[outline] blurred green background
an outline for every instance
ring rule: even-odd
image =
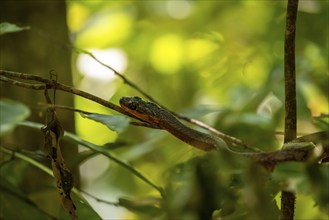
[[[286,1],[182,1],[67,1],[67,22],[71,42],[75,47],[92,52],[95,56],[121,73],[166,107],[178,113],[201,120],[223,132],[241,139],[251,146],[267,151],[279,149],[282,144],[282,136],[284,117],[284,89],[283,52],[286,6]],[[328,124],[314,118],[328,112],[328,1],[314,0],[312,1],[300,1],[297,21],[296,48],[297,99],[298,105],[298,135],[306,134],[329,128]],[[76,132],[79,137],[98,145],[103,145],[121,159],[127,161],[143,173],[157,185],[162,186],[168,185],[167,181],[173,180],[172,168],[177,169],[184,173],[184,168],[176,168],[180,164],[205,154],[176,139],[166,132],[142,127],[131,126],[125,131],[119,134],[110,130],[104,125],[83,118],[75,113]],[[122,197],[135,198],[159,198],[158,193],[127,170],[100,154],[87,160],[80,167],[81,189],[110,202]],[[72,53],[72,74],[74,87],[84,90],[115,103],[123,96],[141,96],[138,92],[124,83],[110,71],[94,61],[84,53]],[[151,210],[130,212],[125,209],[98,202],[91,198],[87,199],[103,219],[141,219],[152,215]],[[309,194],[301,193],[297,198],[296,219],[325,219],[329,216],[314,207],[315,202]],[[73,107],[91,112],[117,115],[117,113],[76,96]],[[124,143],[115,149],[110,148],[113,142]],[[279,201],[280,194],[275,194],[276,201]],[[183,202],[173,199],[172,204]],[[86,149],[80,146],[80,154]],[[136,204],[148,203],[142,200]],[[221,169],[222,164],[214,164]]]
[[[275,131],[282,131],[284,114],[283,48],[286,6],[286,1],[150,1],[128,2],[83,2],[68,2],[68,23],[74,43],[77,47],[93,51],[95,56],[105,56],[102,61],[117,69],[161,103],[175,111],[202,120],[224,132],[242,139],[252,146],[257,146],[264,150],[271,150],[280,148],[282,136],[275,135]],[[297,65],[298,119],[299,133],[309,133],[319,129],[312,123],[312,117],[328,111],[328,59],[327,28],[328,4],[323,1],[301,1],[299,8],[296,43]],[[170,167],[179,162],[202,153],[173,138],[165,132],[132,126],[118,138],[131,143],[130,147],[121,149],[121,157],[130,161],[160,185],[164,182],[163,174]],[[120,96],[131,96],[139,94],[107,71],[102,71],[103,76],[85,72],[77,62],[76,73],[86,74],[77,81],[77,86],[86,87],[91,78],[99,78],[104,84],[103,88],[93,82],[89,86],[105,98],[117,103]],[[78,134],[92,142],[103,144],[116,138],[117,134],[108,132],[105,127],[77,117]],[[131,179],[121,173],[115,178],[115,169],[109,165],[109,169],[104,171],[101,182],[114,186],[115,181],[125,190],[138,195],[151,193],[138,182],[135,183],[140,189],[131,191]],[[313,206],[308,198],[298,198],[297,217],[306,219],[315,214],[308,207]],[[97,110],[82,100],[76,99],[77,108]],[[95,181],[91,181],[91,189],[95,190]],[[102,76],[108,79],[108,83],[104,83]]]

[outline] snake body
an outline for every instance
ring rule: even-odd
[[[134,96],[136,97],[122,97],[120,100],[120,104],[123,110],[137,118],[149,124],[160,128],[166,130],[179,139],[192,146],[204,151],[218,151],[223,149],[233,153],[242,155],[262,164],[269,170],[273,170],[275,163],[282,161],[302,161],[307,159],[315,145],[311,142],[291,143],[293,146],[297,146],[297,148],[288,147],[282,150],[271,152],[264,152],[251,148],[241,150],[239,146],[232,144],[228,146],[225,141],[218,137],[197,131],[186,126],[182,123],[172,114],[166,110],[154,103],[142,100],[141,98]],[[299,140],[299,141],[303,141],[303,139]]]
[[[146,122],[159,127],[166,130],[179,139],[190,145],[202,150],[207,151],[219,150],[222,148],[228,148],[226,143],[218,137],[204,133],[198,131],[190,128],[181,123],[175,116],[166,110],[154,103],[145,101],[138,97],[122,97],[120,100],[120,104],[123,109],[127,112],[133,115],[139,119]]]

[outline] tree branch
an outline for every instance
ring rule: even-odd
[[[288,0],[287,7],[286,26],[285,35],[284,58],[284,65],[285,87],[285,129],[284,142],[286,143],[296,138],[297,128],[296,100],[296,88],[295,65],[295,40],[296,24],[298,4],[298,0]],[[282,191],[281,198],[281,218],[284,220],[291,220],[294,218],[295,202],[296,198],[294,193],[286,191]]]
[[[0,70],[0,77],[1,75],[0,81],[6,82],[15,85],[22,87],[27,88],[38,90],[51,89],[61,90],[66,92],[80,96],[93,101],[111,109],[126,115],[131,116],[119,106],[86,92],[57,82],[56,81],[39,76],[30,74],[20,73],[4,70]],[[13,80],[10,78],[15,78],[34,81],[40,82],[44,83],[44,85],[40,84],[24,83],[19,81]]]
[[[107,68],[112,71],[116,75],[123,80],[124,83],[128,85],[134,89],[146,98],[151,101],[155,103],[172,114],[178,118],[187,122],[195,125],[209,131],[213,133],[219,137],[230,143],[245,147],[245,148],[249,148],[243,141],[237,138],[228,135],[223,133],[212,127],[211,127],[204,123],[195,119],[184,116],[172,111],[164,106],[156,100],[150,95],[145,92],[135,84],[120,73],[110,66],[102,62],[94,55],[90,52],[85,50],[79,49],[73,46],[70,46],[70,48],[78,53],[82,53],[87,55],[89,56],[101,65]]]
[[[53,80],[48,79],[35,75],[20,73],[13,72],[5,70],[0,70],[0,81],[8,83],[30,89],[40,90],[51,89],[55,89],[60,90],[77,95],[96,102],[104,106],[121,113],[126,115],[130,117],[135,117],[130,115],[120,107],[114,104],[93,95],[83,91],[64,85]],[[277,163],[288,161],[304,161],[310,156],[311,149],[301,149],[296,148],[292,149],[285,149],[280,151],[268,152],[256,152],[250,157],[252,160],[261,164],[270,170],[272,170]],[[155,125],[143,122],[132,122],[131,124],[139,126],[143,126],[158,129],[160,128]],[[22,79],[44,83],[45,84],[37,84],[21,82],[10,78],[15,78]],[[84,112],[86,111],[72,109],[74,108],[55,105],[50,107],[65,109],[73,111]],[[232,143],[236,145],[242,146],[243,146],[242,142],[237,141]],[[212,131],[221,133],[213,128],[209,127]],[[235,139],[234,137],[228,136],[230,140]],[[315,142],[312,140],[307,140],[304,142]],[[327,151],[321,154],[326,155]],[[190,120],[195,120],[193,119],[186,118]],[[203,122],[200,122],[202,127]],[[240,143],[241,144],[236,144],[236,142]]]
[[[36,90],[53,89],[61,90],[72,94],[80,96],[93,101],[111,109],[120,113],[139,120],[139,119],[123,110],[121,107],[114,104],[91,94],[57,82],[53,80],[49,79],[36,75],[14,72],[6,70],[0,70],[0,81],[1,81],[22,87]],[[185,116],[179,115],[173,111],[167,110],[179,118],[212,132],[223,139],[229,143],[236,145],[241,146],[247,149],[252,149],[248,146],[241,140],[223,133],[214,128],[209,126],[202,122],[195,119],[189,118]],[[26,83],[11,79],[11,78],[15,78],[19,79],[35,81],[44,83],[46,85],[38,84]],[[112,69],[112,68],[105,64],[100,63],[113,71],[116,71]],[[159,128],[149,124],[145,127]],[[146,122],[142,122],[139,126],[148,124]],[[153,99],[148,96],[145,96],[149,99],[153,101]],[[168,110],[157,102],[155,103]],[[120,73],[116,73],[118,74],[126,80]],[[127,81],[131,85],[131,81]]]
[[[117,76],[123,80],[123,82],[138,92],[146,98],[160,106],[162,108],[168,111],[178,118],[192,124],[209,131],[226,141],[233,144],[241,146],[247,149],[251,149],[241,140],[237,138],[223,133],[214,128],[209,126],[201,121],[184,116],[172,111],[164,106],[160,103],[154,98],[141,89],[140,87],[110,66],[102,62],[92,53],[86,50],[80,49],[70,44],[65,43],[61,42],[49,35],[43,31],[35,28],[31,31],[34,31],[41,36],[42,36],[53,42],[57,45],[60,45],[65,48],[73,51],[77,53],[82,53],[88,55],[98,63],[106,68],[110,70]],[[134,117],[131,114],[130,117]],[[149,127],[151,126],[146,126]]]

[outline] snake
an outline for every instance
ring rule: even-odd
[[[225,141],[219,137],[201,132],[197,130],[191,128],[187,126],[182,123],[171,113],[167,110],[152,102],[146,101],[136,96],[131,97],[121,97],[119,101],[121,108],[126,112],[140,120],[156,126],[167,131],[182,141],[192,146],[204,151],[218,151],[222,149],[226,149],[235,153],[241,153],[230,149]]]
[[[233,144],[228,145],[222,138],[211,134],[207,134],[191,128],[182,123],[169,111],[154,103],[149,101],[145,101],[139,97],[135,96],[130,97],[121,97],[119,101],[121,108],[130,116],[132,116],[155,127],[163,129],[167,131],[180,140],[192,146],[204,151],[219,151],[224,149],[232,153],[242,155],[262,164],[269,170],[273,170],[276,163],[282,161],[297,161],[306,160],[309,156],[311,151],[314,147],[313,140],[303,140],[303,138],[295,139],[295,142],[288,143],[287,148],[271,152],[264,152],[254,148],[246,147],[242,151],[240,147]],[[294,147],[288,147],[290,143]],[[310,142],[304,142],[306,141],[312,141]]]

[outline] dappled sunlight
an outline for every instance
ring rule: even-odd
[[[97,79],[101,81],[113,81],[116,77],[113,71],[110,70],[104,66],[97,62],[88,55],[86,54],[79,54],[77,61],[77,67],[80,73],[88,77]],[[127,67],[128,60],[124,51],[120,49],[113,48],[103,49],[104,50],[96,49],[88,49],[97,59],[121,73],[123,73]]]
[[[67,13],[67,22],[69,27],[72,32],[76,32],[80,30],[84,25],[90,13],[89,9],[85,6],[81,4],[71,3]]]
[[[250,62],[245,63],[242,74],[240,78],[242,82],[243,83],[247,85],[251,88],[259,88],[263,86],[265,81],[267,80],[268,73],[269,71],[267,61],[264,57],[256,57],[258,58],[251,59]]]
[[[183,42],[183,39],[179,36],[175,34],[168,34],[162,36],[158,38],[153,42],[152,47],[150,53],[150,60],[155,69],[161,73],[168,74],[177,73],[182,67],[184,59],[185,54]]]
[[[79,54],[76,62],[77,68],[83,77],[77,84],[77,87],[106,100],[110,99],[116,91],[117,87],[117,78],[112,70],[110,70],[99,63],[86,54]],[[83,118],[79,115],[75,118],[77,127],[77,133],[87,140],[91,141],[98,144],[103,144],[113,140],[118,136],[113,132],[108,130],[105,126]],[[127,66],[128,60],[123,50],[111,48],[102,50],[98,49],[94,49],[90,50],[97,59],[113,68],[123,74]],[[105,112],[106,114],[110,114],[105,108],[93,103],[79,97],[75,97],[75,102],[76,108],[97,113]],[[87,127],[90,129],[85,129]]]
[[[321,211],[325,206],[325,184],[329,182],[325,169],[315,162],[289,164],[292,160],[303,161],[310,156],[314,146],[308,140],[298,139],[295,143],[281,144],[287,136],[281,135],[287,126],[285,82],[293,82],[284,78],[284,56],[286,1],[203,1],[171,0],[167,1],[67,1],[67,24],[70,42],[56,42],[56,36],[47,36],[47,30],[35,31],[52,45],[48,48],[34,47],[37,53],[53,52],[55,47],[63,49],[59,53],[68,53],[65,65],[71,67],[65,74],[72,72],[73,84],[61,82],[62,78],[51,74],[51,79],[37,78],[42,83],[46,83],[51,95],[52,103],[47,96],[47,104],[66,105],[58,98],[64,94],[58,90],[74,94],[74,104],[68,107],[50,108],[54,111],[74,111],[75,130],[62,136],[65,142],[71,142],[79,147],[72,157],[68,156],[67,164],[80,172],[72,200],[76,201],[78,215],[87,216],[80,207],[87,207],[91,217],[99,215],[102,219],[172,219],[176,218],[197,219],[231,219],[257,218],[280,215],[278,198],[281,190],[290,190],[297,193],[297,217],[304,217],[309,219],[327,217]],[[308,134],[313,138],[317,137],[313,132],[322,131],[328,120],[328,95],[327,44],[323,34],[328,4],[323,1],[302,1],[299,8],[296,38],[297,134],[301,136]],[[31,153],[13,151],[4,167],[10,183],[33,183],[9,172],[19,155],[28,163],[41,170],[47,170],[45,155],[42,160]],[[54,135],[46,143],[51,147],[62,138],[61,133],[51,127],[52,123],[60,126],[60,121],[46,121]],[[11,34],[17,32],[28,33],[29,29],[7,24],[1,27]],[[140,96],[143,100],[157,103],[144,102],[142,107],[136,102],[122,103],[122,97]],[[1,78],[3,82],[33,88],[28,84]],[[40,130],[41,124],[21,122],[25,125]],[[319,133],[321,143],[316,143],[319,150],[324,148],[323,134]],[[64,186],[71,189],[73,185],[71,179],[65,179]],[[47,64],[62,76],[60,67]],[[45,90],[45,85],[34,85],[33,89]],[[30,75],[20,74],[21,80],[29,79]],[[84,190],[91,194],[78,195],[79,190]],[[57,158],[51,149],[48,157]],[[313,159],[323,153],[318,150]],[[309,154],[299,156],[299,151]],[[28,24],[34,32],[34,24]]]
[[[213,52],[219,47],[218,44],[215,43],[208,40],[198,39],[190,39],[186,41],[186,61],[184,62],[188,62],[192,64],[196,65],[201,61],[202,63],[202,59],[206,59],[208,55],[209,55]]]
[[[86,12],[83,4],[73,3],[69,16],[71,31],[76,33],[75,45],[84,48],[92,47],[101,49],[114,47],[120,52],[116,58],[101,58],[103,52],[95,51],[94,55],[132,80],[162,104],[166,104],[170,109],[178,112],[183,110],[224,132],[242,139],[253,146],[257,146],[266,151],[281,148],[282,137],[277,138],[276,131],[283,131],[284,109],[283,45],[284,41],[285,4],[281,2],[257,1],[244,1],[237,3],[226,1],[201,2],[181,1],[157,1],[147,2],[121,3],[109,2],[106,9]],[[198,158],[205,154],[173,138],[169,138],[165,131],[155,131],[133,127],[120,135],[104,133],[101,128],[97,128],[78,119],[78,131],[83,132],[85,126],[92,128],[89,139],[94,140],[93,135],[98,135],[97,143],[104,143],[106,139],[116,140],[116,138],[128,140],[129,146],[115,151],[123,158],[131,162],[156,183],[163,184],[170,178],[170,168],[187,165],[190,158]],[[314,84],[320,77],[324,83],[323,77],[326,61],[324,48],[307,38],[318,36],[297,35],[307,45],[299,42],[297,66],[297,80],[313,79],[308,83],[302,83],[302,98],[308,103],[300,105],[299,114],[303,116],[299,123],[299,132],[310,132],[316,130],[316,126],[304,119],[310,117],[308,107],[314,117],[328,110],[327,96],[323,92],[324,84],[320,89]],[[135,91],[120,83],[110,71],[93,66],[88,58],[81,55],[78,59],[79,70],[83,77],[78,84],[83,88],[94,92],[104,98],[116,100],[121,96],[139,95]],[[121,186],[122,191],[131,193],[130,197],[138,197],[142,194],[157,196],[155,191],[138,182],[134,193]],[[321,11],[318,3],[302,2],[300,5],[303,12],[315,15]],[[251,193],[246,199],[253,199],[254,208],[262,204],[261,198],[253,198]],[[322,216],[313,209],[302,214],[306,216]],[[303,206],[311,199],[304,196],[298,206]],[[96,109],[93,105],[81,102],[78,106]],[[126,212],[130,218],[145,216]],[[193,178],[187,186],[194,190]],[[228,164],[219,160],[220,168]],[[247,188],[245,192],[254,193],[253,188]],[[178,194],[176,202],[183,202]],[[109,192],[116,189],[98,189]],[[175,184],[183,184],[181,179]],[[115,167],[110,172],[116,173]],[[74,13],[81,13],[74,17]],[[84,86],[88,82],[91,86]],[[108,86],[105,82],[111,82]]]
[[[311,112],[312,116],[319,116],[322,114],[328,113],[329,106],[328,97],[324,96],[318,88],[311,84],[305,82],[305,83],[302,84],[302,90],[307,100],[308,106]]]
[[[111,46],[115,45],[119,45],[125,41],[130,35],[132,31],[133,20],[130,14],[124,12],[107,10],[109,11],[100,12],[99,14],[89,17],[88,21],[84,24],[87,25],[79,31],[79,36],[76,40],[76,45],[83,48],[87,47],[102,48]]]
[[[170,16],[173,18],[178,19],[182,19],[187,18],[190,14],[192,10],[193,4],[193,2],[185,0],[180,0],[182,1],[167,1],[166,4],[166,8],[169,15]]]
[[[0,202],[6,206],[0,209],[0,218],[16,219],[15,207],[20,207],[29,219],[66,219],[63,214],[74,216],[75,210],[80,219],[189,219],[193,220],[226,219],[280,219],[280,192],[286,190],[297,195],[296,219],[324,219],[328,217],[327,204],[329,178],[325,162],[328,162],[328,88],[328,47],[326,35],[328,2],[319,0],[299,1],[294,59],[286,52],[293,44],[284,37],[295,31],[286,29],[287,1],[188,1],[67,1],[61,1],[50,1],[43,7],[45,11],[54,12],[61,7],[63,12],[53,15],[34,10],[23,4],[16,4],[23,9],[17,15],[3,9],[9,20],[0,24],[0,34],[5,43],[0,46],[5,52],[2,61],[5,70],[0,70],[0,82],[7,85],[1,90],[0,109],[0,134],[6,142],[0,146],[1,155]],[[47,192],[57,188],[63,205]],[[41,96],[29,95],[16,87],[33,90]],[[14,15],[18,19],[24,18],[21,23],[11,24],[9,18]],[[47,176],[48,181],[36,179],[39,172]],[[32,138],[32,132],[26,129],[33,129],[42,138]],[[16,102],[4,101],[13,94]],[[47,8],[50,3],[58,3],[59,7]],[[37,16],[29,21],[30,15]],[[70,209],[64,201],[69,201]],[[25,138],[21,138],[21,130]]]

